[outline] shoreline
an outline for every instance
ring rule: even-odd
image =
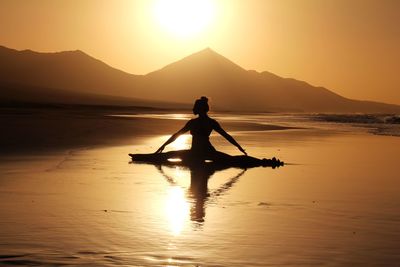
[[[0,116],[0,123],[6,127],[0,132],[0,156],[61,152],[68,150],[111,145],[131,145],[134,140],[143,137],[162,135],[171,135],[185,125],[186,120],[175,120],[162,118],[140,117],[140,115],[159,113],[166,114],[174,114],[177,110],[168,111],[164,110],[144,110],[139,108],[126,110],[131,114],[137,114],[135,118],[128,117],[110,116],[114,113],[120,113],[122,110],[104,109],[74,109],[20,108],[4,110]],[[228,132],[239,131],[266,131],[296,129],[298,128],[281,126],[273,124],[260,124],[249,122],[219,121]]]
[[[0,134],[0,157],[27,155],[36,155],[58,153],[70,150],[119,145],[134,145],[140,143],[140,138],[147,138],[152,136],[171,135],[183,127],[186,121],[194,117],[189,110],[180,110],[152,109],[139,107],[131,108],[125,108],[75,107],[64,106],[60,108],[39,107],[31,108],[0,108],[0,123],[4,126]],[[266,114],[268,121],[262,121],[250,116],[263,116],[263,114],[252,114],[241,118],[241,114],[212,112],[210,116],[216,118],[225,130],[237,135],[241,132],[272,131],[281,131],[282,133],[294,130],[305,130],[311,135],[315,135],[317,131],[332,133],[342,126],[346,126],[347,131],[361,131],[369,134],[387,136],[399,136],[400,130],[400,124],[392,125],[382,123],[376,124],[343,122],[343,118],[349,118],[350,115],[345,116],[332,115],[300,115],[296,118],[294,114]],[[321,128],[319,124],[314,128],[313,122],[322,123],[329,127]],[[360,115],[351,115],[351,118],[365,118]],[[287,115],[291,118],[286,120]]]

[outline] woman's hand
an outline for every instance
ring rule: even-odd
[[[166,145],[162,145],[155,153],[160,153],[164,150],[165,146]]]
[[[247,154],[245,150],[241,147],[239,147],[239,149],[243,154],[247,156]]]

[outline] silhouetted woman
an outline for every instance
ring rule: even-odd
[[[192,136],[192,143],[190,151],[195,155],[201,158],[214,159],[220,157],[225,157],[230,155],[218,151],[214,148],[210,142],[209,137],[212,131],[214,130],[220,134],[232,144],[238,148],[243,154],[248,155],[243,148],[236,142],[234,138],[225,131],[222,128],[217,121],[213,119],[208,116],[209,106],[207,97],[202,97],[194,102],[193,113],[199,117],[189,120],[183,128],[171,136],[155,153],[161,153],[167,145],[171,143],[176,140],[179,136],[189,131]]]
[[[224,130],[222,128],[217,121],[208,116],[209,107],[207,97],[204,96],[194,102],[193,113],[199,117],[189,120],[183,128],[174,134],[155,152],[159,159],[163,160],[175,157],[180,157],[183,161],[200,162],[204,162],[204,160],[211,160],[216,163],[235,165],[258,166],[275,165],[279,162],[274,157],[272,160],[260,159],[248,156],[244,149],[237,143],[235,139]],[[227,140],[241,151],[245,156],[232,156],[216,150],[210,142],[209,137],[213,129],[220,134]],[[191,150],[172,151],[165,153],[162,152],[166,146],[177,139],[181,135],[189,131],[191,132],[192,138]]]
[[[213,119],[206,114],[209,110],[208,99],[204,96],[194,102],[193,113],[199,116],[187,122],[183,128],[174,134],[153,154],[128,154],[134,162],[145,162],[155,164],[167,164],[172,159],[177,158],[181,160],[184,165],[191,167],[201,167],[206,160],[212,160],[214,171],[232,167],[247,168],[261,166],[270,166],[274,168],[278,166],[282,166],[284,163],[274,158],[270,159],[259,159],[248,156],[244,149],[235,141],[233,137],[223,130],[219,124]],[[222,152],[217,151],[212,145],[209,140],[209,136],[214,129],[216,131],[239,149],[245,155],[237,156],[232,156]],[[190,150],[170,151],[162,154],[162,152],[166,146],[188,131],[190,131],[192,138],[192,145]]]

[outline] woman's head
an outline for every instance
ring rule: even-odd
[[[196,100],[193,107],[193,114],[198,115],[202,114],[206,114],[209,111],[208,98],[204,96],[200,97],[202,98]]]

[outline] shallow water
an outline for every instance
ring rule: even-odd
[[[267,119],[260,122],[287,125],[301,125],[303,129],[243,132],[233,131],[233,135],[251,155],[259,157],[275,156],[289,163],[281,168],[255,168],[244,171],[233,168],[214,173],[195,170],[129,163],[128,153],[154,151],[167,136],[151,136],[135,139],[133,146],[116,146],[84,149],[44,155],[4,158],[0,166],[0,265],[56,265],[197,266],[397,266],[400,261],[400,182],[398,172],[400,149],[400,138],[374,135],[343,125],[307,121],[303,118]],[[236,150],[219,137],[213,136],[212,141],[218,149],[235,155]],[[171,149],[186,148],[191,139],[185,135]],[[219,117],[219,121],[229,120],[252,121],[252,116]]]

